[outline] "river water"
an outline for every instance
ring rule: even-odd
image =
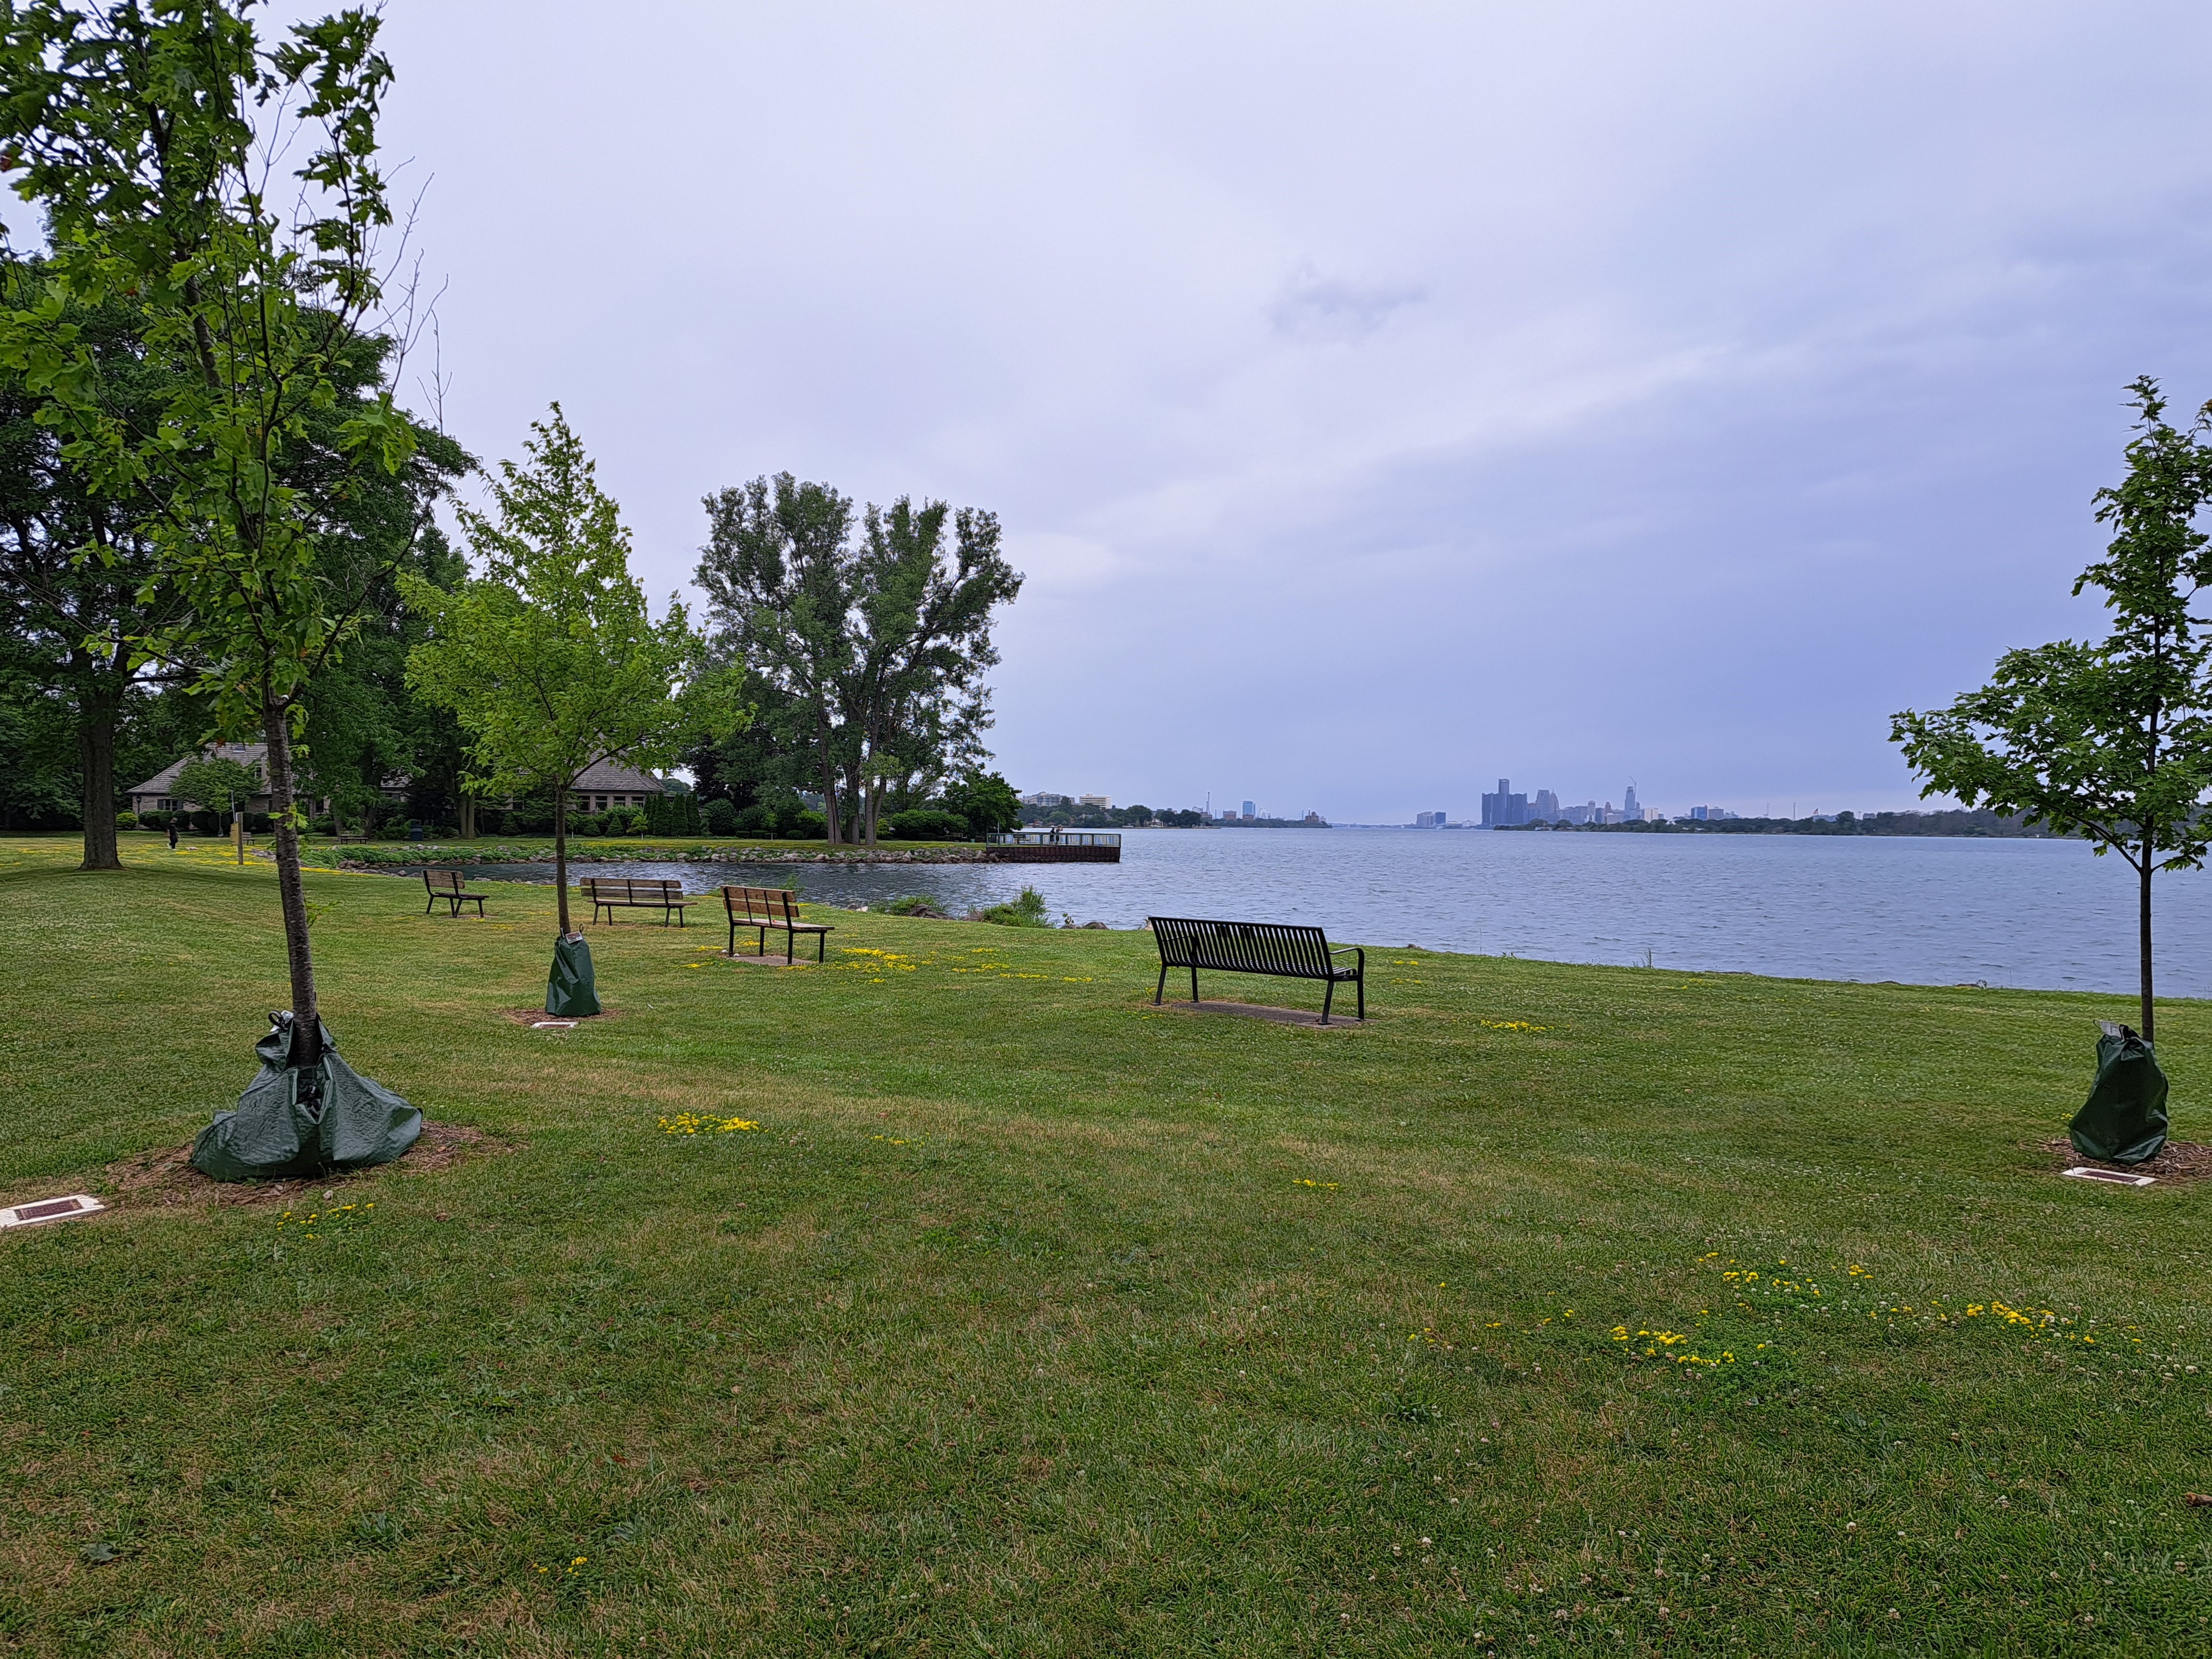
[[[2136,984],[2134,878],[2124,864],[2076,842],[1977,839],[1212,829],[1126,832],[1118,866],[575,864],[574,873],[674,877],[696,892],[726,883],[796,887],[806,899],[854,906],[926,892],[952,915],[1010,898],[1026,883],[1042,892],[1054,915],[1134,928],[1150,914],[1321,924],[1333,940],[1595,963],[1749,972],[1790,976],[2130,992]],[[2212,878],[2193,872],[2157,878],[2157,969],[2163,994],[2212,996]],[[550,864],[477,866],[478,879],[550,880]]]

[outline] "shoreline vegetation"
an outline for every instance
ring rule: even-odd
[[[1845,811],[1831,819],[1765,817],[1609,824],[1536,823],[1496,827],[1518,831],[1559,831],[1640,834],[1699,834],[1967,837],[2031,839],[2075,839],[2041,823],[2028,824],[2019,817],[1981,809],[1925,811],[1889,811],[1861,815]]]
[[[977,842],[881,843],[874,847],[813,840],[785,841],[739,838],[715,841],[690,838],[571,841],[568,858],[577,862],[682,862],[954,864],[999,862],[990,845]],[[550,838],[491,842],[447,842],[337,843],[303,849],[302,860],[325,868],[378,868],[396,866],[553,862],[556,852]]]

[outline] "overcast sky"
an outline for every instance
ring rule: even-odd
[[[1912,805],[1887,717],[1978,684],[2001,649],[2094,629],[2098,613],[2066,591],[2098,544],[2089,496],[2118,470],[2128,380],[2148,371],[2189,407],[2211,397],[2212,102],[2203,93],[2212,9],[2188,4],[1738,4],[770,5],[391,0],[386,40],[399,74],[385,136],[423,202],[415,240],[439,303],[447,426],[485,459],[515,454],[531,418],[559,398],[623,503],[655,595],[689,585],[709,489],[782,469],[879,502],[906,493],[995,509],[1029,585],[1002,624],[994,750],[1012,782],[1173,806],[1235,799],[1357,822],[1474,815],[1494,781],[1615,801],[1632,776],[1649,805],[1808,811]]]

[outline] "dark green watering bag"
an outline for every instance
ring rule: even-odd
[[[2154,1157],[2166,1141],[2168,1082],[2156,1061],[2153,1045],[2128,1027],[2100,1021],[2096,1080],[2087,1100],[2069,1125],[2072,1146],[2085,1157],[2128,1165],[2137,1164]]]
[[[580,933],[557,938],[555,956],[550,973],[545,1012],[551,1016],[586,1017],[601,1013],[601,1006],[596,995],[593,967],[587,942]]]
[[[422,1114],[399,1096],[353,1071],[338,1055],[328,1027],[320,1027],[323,1054],[313,1069],[292,1066],[293,1016],[283,1012],[272,1016],[272,1029],[256,1046],[263,1070],[244,1092],[235,1110],[220,1112],[196,1139],[190,1163],[202,1172],[222,1181],[294,1176],[385,1164],[405,1153],[422,1133]]]

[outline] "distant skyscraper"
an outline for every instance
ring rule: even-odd
[[[1532,822],[1557,822],[1561,817],[1560,804],[1555,793],[1547,789],[1537,791],[1531,796],[1528,819]]]
[[[1251,800],[1246,800],[1242,803],[1242,816],[1247,819],[1256,817],[1255,805]]]
[[[1526,824],[1529,820],[1528,801],[1526,794],[1515,794],[1510,791],[1510,779],[1499,778],[1497,793],[1483,794],[1481,822],[1485,827],[1512,827]]]
[[[1631,781],[1626,790],[1622,809],[1624,819],[1629,822],[1640,822],[1642,818],[1634,782]]]

